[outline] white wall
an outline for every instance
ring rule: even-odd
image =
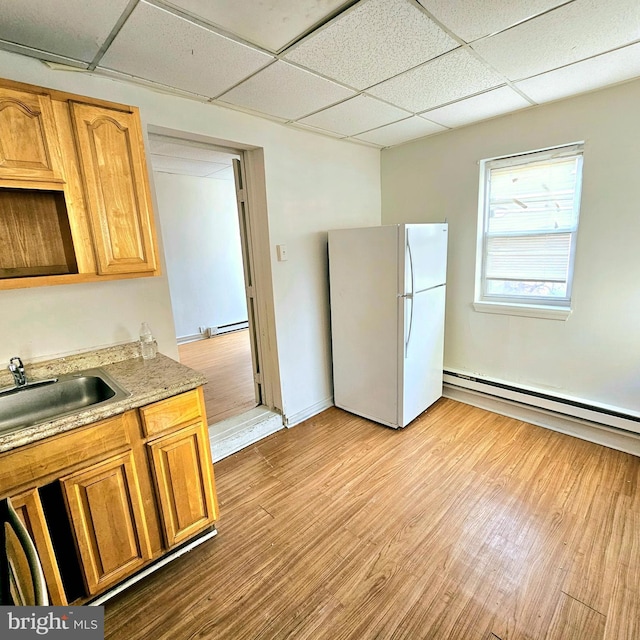
[[[382,152],[383,223],[449,220],[450,228],[445,366],[637,411],[640,406],[640,216],[640,81],[534,108],[428,138]],[[585,140],[582,204],[576,256],[572,314],[566,322],[482,313],[473,310],[479,171],[478,161],[486,158],[542,148],[581,140]]]
[[[299,415],[331,398],[330,344],[326,244],[327,228],[380,223],[380,155],[378,150],[288,128],[257,117],[82,72],[53,71],[34,59],[0,51],[0,75],[11,79],[139,106],[144,129],[151,125],[200,134],[245,145],[264,148],[270,237],[259,239],[271,245],[276,322],[284,411],[289,415]],[[0,336],[0,363],[19,353],[28,359],[136,339],[141,320],[149,321],[158,339],[161,352],[175,357],[177,353],[167,279],[166,275],[156,278],[0,292]],[[288,244],[289,261],[276,263],[275,244]]]
[[[177,338],[197,335],[200,327],[215,327],[247,320],[240,235],[234,181],[197,177],[154,171],[154,179],[160,222],[163,230],[164,250],[174,320]]]

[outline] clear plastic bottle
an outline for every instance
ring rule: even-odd
[[[140,330],[140,348],[142,359],[151,359],[155,357],[157,352],[157,345],[150,328],[147,322],[142,322]]]

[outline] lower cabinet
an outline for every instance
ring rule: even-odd
[[[86,586],[89,593],[93,595],[116,583],[139,568],[152,557],[140,490],[132,452],[127,452],[60,479],[66,497],[69,513],[79,552]]]
[[[144,407],[4,453],[0,455],[0,497],[7,496],[30,532],[41,560],[51,603],[57,605],[80,604],[109,589],[180,544],[211,527],[217,518],[217,502],[202,390],[198,388]],[[59,518],[66,508],[67,518]]]
[[[200,421],[147,444],[151,455],[152,467],[162,518],[161,517],[166,544],[170,547],[182,542],[199,530],[213,522],[217,518],[215,498],[209,487],[213,486],[213,475],[207,429]]]

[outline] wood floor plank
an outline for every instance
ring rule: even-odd
[[[623,524],[622,549],[615,571],[615,576],[605,629],[604,640],[632,640],[640,637],[640,564],[638,560],[640,556],[640,514],[631,508],[626,508],[623,512],[624,517]]]
[[[204,374],[209,379],[203,390],[208,421],[212,424],[252,409],[256,404],[250,345],[249,330],[245,329],[214,336],[205,340],[200,340],[183,344],[178,347],[180,362]]]
[[[606,620],[605,616],[595,611],[591,608],[566,594],[562,593],[552,620],[552,623],[545,640],[603,640]]]
[[[602,614],[606,615],[610,602],[616,573],[609,568],[617,566],[622,548],[624,527],[623,498],[616,492],[601,486],[595,486],[592,491],[591,498],[582,522],[600,522],[600,531],[595,532],[588,527],[576,527],[569,570],[563,588],[565,592]]]
[[[283,430],[215,465],[220,511],[218,536],[158,571],[106,604],[106,640],[160,638],[179,640],[305,639],[356,640],[636,640],[640,635],[640,509],[637,495],[640,459],[443,398],[406,429],[396,431],[332,408],[290,430]]]

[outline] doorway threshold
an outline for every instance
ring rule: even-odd
[[[271,410],[262,405],[241,414],[226,419],[209,426],[209,435],[212,457],[214,463],[284,428],[282,415]]]

